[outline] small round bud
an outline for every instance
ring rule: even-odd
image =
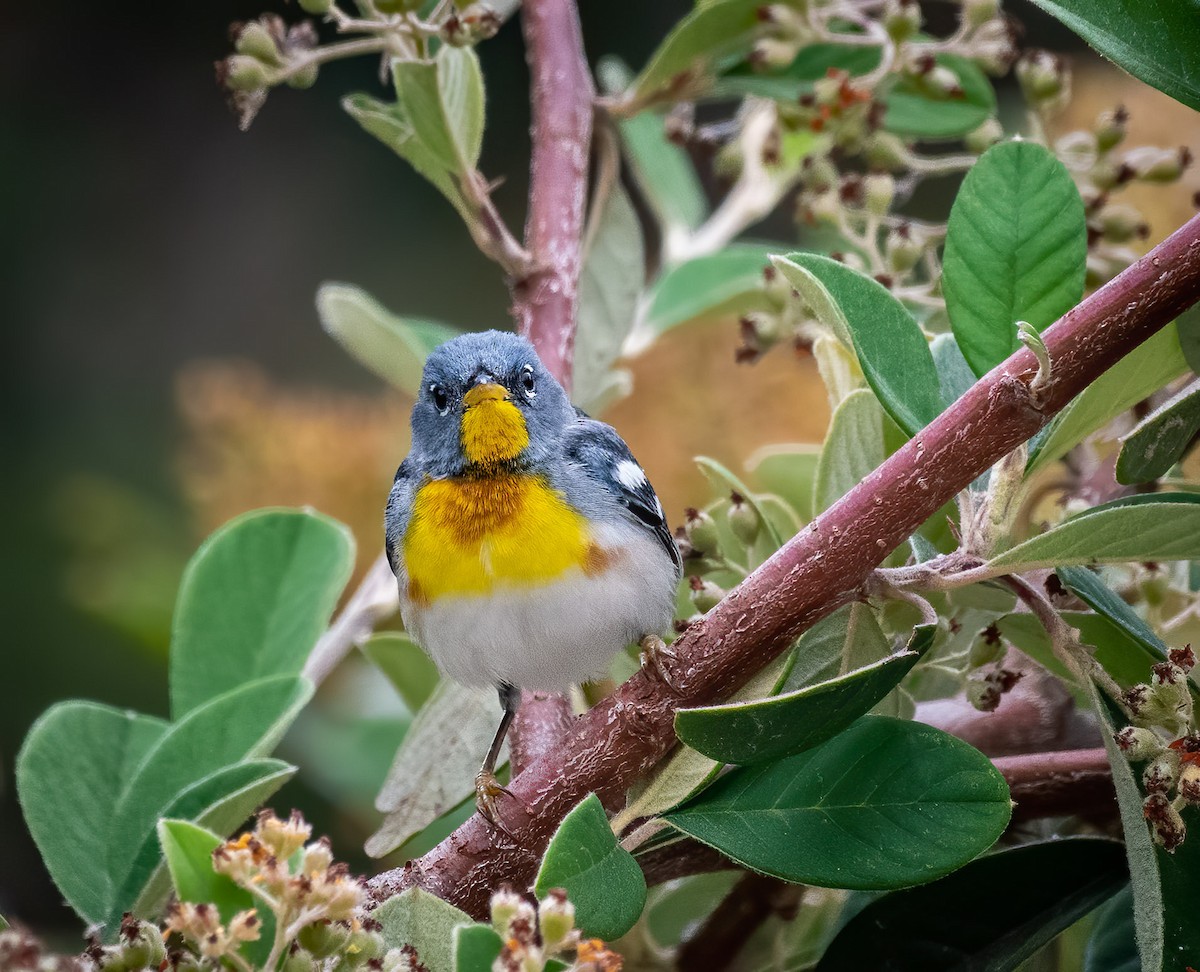
[[[1098,159],[1096,163],[1092,166],[1088,174],[1091,181],[1100,191],[1105,192],[1114,188],[1132,176],[1132,170],[1127,169],[1124,165],[1119,165],[1110,158],[1106,156]]]
[[[1016,74],[1026,100],[1035,105],[1050,101],[1063,92],[1064,78],[1061,62],[1055,55],[1043,50],[1036,50],[1028,53],[1017,62]]]
[[[1149,822],[1154,840],[1166,850],[1172,853],[1186,838],[1186,826],[1181,816],[1165,794],[1156,792],[1150,794],[1143,803],[1144,818]]]
[[[292,71],[287,78],[286,82],[291,88],[302,90],[310,88],[317,82],[319,68],[316,62],[306,64]]]
[[[968,664],[972,668],[980,668],[986,665],[998,663],[1006,654],[1006,648],[998,632],[990,628],[979,633],[972,642],[969,652]]]
[[[1102,112],[1097,119],[1094,131],[1098,148],[1102,152],[1107,151],[1122,142],[1126,136],[1128,115],[1124,108],[1119,107],[1113,110]]]
[[[1103,237],[1110,242],[1123,243],[1135,238],[1144,238],[1150,230],[1137,208],[1121,203],[1110,203],[1102,208],[1094,218],[1094,222]],[[1164,577],[1158,575],[1147,579],[1143,586],[1143,593],[1149,603],[1160,605],[1169,592],[1169,585]],[[1151,582],[1154,582],[1154,590],[1150,589]]]
[[[509,888],[501,888],[492,895],[490,906],[490,918],[493,929],[503,937],[507,937],[509,925],[527,905],[523,898]]]
[[[1180,796],[1192,806],[1200,805],[1200,763],[1190,762],[1183,765],[1180,771],[1178,786]]]
[[[728,516],[731,529],[737,538],[748,547],[754,543],[761,530],[761,520],[756,509],[744,500],[740,494],[734,493],[731,497],[732,501]]]
[[[922,19],[919,4],[913,0],[888,0],[882,15],[882,22],[885,30],[894,42],[900,43],[911,38],[919,31]]]
[[[964,142],[968,150],[977,154],[981,154],[993,145],[1000,141],[1004,134],[1002,126],[996,118],[989,118],[979,126],[964,137]]]
[[[282,966],[282,972],[317,972],[318,966],[316,958],[301,948],[289,953],[286,957]]]
[[[908,156],[907,147],[902,139],[893,133],[878,129],[870,135],[865,144],[864,149],[868,166],[873,169],[894,172],[906,168]]]
[[[996,17],[999,11],[999,0],[964,0],[962,15],[964,20],[970,28],[976,29]]]
[[[267,87],[270,83],[267,70],[261,61],[248,55],[233,55],[220,62],[219,75],[221,82],[232,91],[256,91]]]
[[[349,941],[352,930],[346,925],[324,920],[305,926],[296,937],[299,944],[316,958],[326,958],[343,949]]]
[[[544,900],[540,903],[538,915],[538,924],[544,948],[548,954],[553,954],[571,943],[575,929],[575,907],[567,898],[565,891],[561,889],[552,889]]]
[[[798,50],[794,43],[777,37],[764,37],[755,42],[748,56],[748,62],[754,70],[766,72],[788,67],[795,59]]]
[[[889,211],[895,196],[895,181],[892,176],[886,173],[870,173],[863,179],[863,197],[866,210],[873,215],[879,217],[885,216]]]
[[[366,964],[373,960],[382,957],[385,951],[385,946],[381,934],[377,931],[365,928],[351,929],[349,938],[345,946],[344,951],[355,956],[359,962]]]
[[[1143,785],[1147,791],[1167,794],[1174,788],[1178,779],[1181,762],[1179,752],[1167,748],[1160,751],[1158,755],[1152,759],[1143,772]]]
[[[693,604],[699,612],[706,613],[718,604],[724,597],[726,592],[722,588],[708,580],[693,575],[689,580],[690,596]]]
[[[1001,693],[998,687],[984,679],[969,679],[966,688],[967,699],[974,708],[982,712],[992,712],[998,708],[1001,697]]]
[[[694,549],[702,554],[708,554],[716,551],[719,547],[719,533],[715,522],[708,513],[690,507],[686,512],[685,532]]]
[[[824,191],[835,187],[839,181],[839,173],[826,155],[807,157],[802,166],[800,176],[801,182],[806,188],[816,191]]]
[[[255,58],[269,65],[276,66],[280,65],[280,53],[277,41],[269,29],[260,21],[250,21],[244,25],[238,35],[234,45],[237,53]]]
[[[1186,147],[1175,150],[1158,148],[1151,146],[1141,146],[1126,153],[1123,162],[1139,181],[1164,184],[1176,181],[1191,162],[1191,153]]]
[[[914,267],[920,258],[924,249],[920,242],[916,240],[906,226],[902,225],[889,233],[885,241],[885,253],[889,268],[898,273],[906,273]]]
[[[1158,735],[1150,729],[1132,726],[1120,730],[1114,734],[1114,740],[1129,761],[1140,762],[1153,759],[1165,748]]]
[[[837,225],[838,216],[842,208],[841,200],[838,192],[834,190],[827,190],[806,201],[805,213],[808,219],[817,224]]]
[[[948,67],[935,64],[931,70],[924,75],[923,80],[925,85],[937,94],[948,97],[960,97],[963,93],[958,75]]]
[[[1069,170],[1082,171],[1089,169],[1096,164],[1099,155],[1095,135],[1091,132],[1076,130],[1065,134],[1055,142],[1055,153]]]

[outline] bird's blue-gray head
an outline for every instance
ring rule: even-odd
[[[468,468],[484,470],[511,464],[536,465],[556,455],[563,430],[575,415],[565,391],[541,363],[532,345],[525,339],[510,333],[492,331],[461,335],[432,350],[425,364],[422,382],[412,414],[412,448],[432,476],[458,475]]]

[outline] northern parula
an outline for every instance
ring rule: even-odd
[[[402,618],[408,634],[428,653],[443,673],[465,685],[495,685],[503,710],[501,723],[476,781],[476,806],[494,823],[496,799],[504,790],[494,776],[496,759],[519,702],[521,688],[558,692],[605,673],[613,655],[636,641],[657,668],[666,649],[659,637],[670,626],[682,567],[680,554],[648,477],[616,431],[575,408],[528,341],[513,334],[493,331],[459,336],[430,352],[413,412],[411,450],[397,471],[385,513],[387,555],[398,582]]]

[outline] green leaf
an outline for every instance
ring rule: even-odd
[[[1141,972],[1142,967],[1135,936],[1132,890],[1128,886],[1097,911],[1084,957],[1083,972]]]
[[[379,830],[367,840],[365,850],[372,857],[380,857],[400,846],[473,793],[474,777],[499,723],[500,713],[494,690],[466,687],[443,679],[417,715],[401,743],[376,802],[376,808],[387,815]]]
[[[849,394],[837,407],[833,414],[817,468],[814,495],[814,515],[826,510],[883,463],[888,454],[884,441],[884,411],[875,395],[867,389],[859,389]]]
[[[1096,563],[1121,563],[1154,560],[1186,560],[1200,556],[1200,505],[1159,502],[1112,508],[1067,520],[1049,531],[1015,546],[989,562],[989,567],[1011,573],[1042,567]]]
[[[148,751],[122,790],[114,810],[108,841],[107,869],[118,887],[122,887],[135,867],[129,855],[154,834],[155,824],[191,786],[204,782],[206,777],[242,761],[267,754],[272,749],[313,692],[311,683],[298,676],[280,676],[251,682],[213,698],[174,723]],[[191,816],[177,807],[169,815],[176,817]]]
[[[1037,5],[1061,21],[1102,54],[1136,77],[1195,110],[1200,110],[1200,34],[1196,29],[1198,12],[1195,0],[1140,0],[1033,0]]]
[[[695,8],[676,24],[634,81],[629,95],[637,99],[646,99],[665,90],[679,86],[681,80],[686,80],[690,88],[712,75],[718,62],[726,57],[747,54],[765,26],[758,14],[761,0],[714,0]]]
[[[627,805],[613,820],[613,830],[620,833],[634,820],[653,816],[678,805],[714,780],[722,765],[686,746],[681,745],[662,763],[647,782],[630,790]],[[790,671],[794,654],[785,653],[768,664],[732,696],[732,700],[746,700],[764,698],[778,691]]]
[[[934,139],[955,138],[971,132],[996,113],[996,98],[991,83],[978,66],[968,59],[957,55],[944,53],[934,56],[938,65],[948,69],[957,77],[962,94],[947,94],[934,89],[920,78],[902,77],[883,97],[886,107],[883,123],[885,129],[904,136]]]
[[[835,678],[764,700],[678,710],[675,719],[676,734],[683,742],[699,752],[726,763],[749,764],[771,761],[808,750],[837,735],[881,701],[911,670],[932,641],[935,626],[922,626],[914,636],[922,650],[899,652]]]
[[[50,875],[71,907],[90,925],[106,919],[115,889],[106,862],[114,813],[122,787],[136,767],[167,731],[167,724],[158,719],[87,702],[72,701],[54,705],[32,726],[15,761],[17,790],[26,823]]]
[[[386,676],[401,697],[410,712],[417,713],[431,696],[440,680],[440,674],[428,655],[403,632],[377,632],[361,646],[361,650]]]
[[[374,136],[412,165],[415,170],[434,185],[453,206],[465,221],[473,219],[474,215],[455,181],[437,156],[417,135],[412,122],[400,103],[386,103],[365,94],[352,94],[343,99],[342,107],[365,130]]]
[[[933,972],[968,969],[989,972],[1013,969],[1060,933],[1113,895],[1128,881],[1123,849],[1119,842],[1088,837],[1067,837],[1007,849],[982,857],[939,881],[876,898],[846,923],[818,963],[816,972],[853,969],[888,969],[897,972]]]
[[[1024,319],[1041,332],[1079,302],[1083,293],[1087,251],[1086,223],[1082,199],[1068,170],[1048,149],[1034,142],[1013,142],[994,145],[972,166],[955,199],[948,224],[943,265],[942,287],[953,331],[962,353],[977,375],[983,375],[1018,349],[1017,322]]]
[[[619,938],[632,928],[640,916],[645,905],[647,888],[641,869],[630,853],[620,846],[611,828],[603,807],[595,794],[590,794],[566,815],[548,845],[534,883],[534,892],[541,899],[553,888],[563,888],[576,910],[576,924],[586,937],[597,937],[610,941]]]
[[[851,338],[865,377],[886,411],[909,436],[913,435],[939,415],[943,408],[937,371],[925,337],[917,323],[900,302],[882,285],[847,266],[824,256],[795,252],[786,258],[773,257],[773,264],[797,287],[819,317],[823,309],[811,294],[815,287],[825,292],[836,307]],[[841,328],[833,319],[828,322],[837,334]]]
[[[453,952],[457,926],[474,924],[468,915],[445,901],[419,888],[414,887],[390,898],[372,912],[370,916],[382,924],[381,932],[386,949],[398,948],[407,944],[415,949],[422,964],[432,972],[456,972]]]
[[[398,100],[417,138],[444,169],[461,174],[473,169],[478,160],[481,147],[484,115],[484,89],[477,57],[472,48],[442,45],[433,61],[393,60],[392,68]]]
[[[1096,612],[1105,617],[1142,648],[1153,663],[1167,660],[1167,647],[1145,621],[1117,594],[1108,587],[1096,573],[1084,567],[1058,567],[1056,574],[1062,583]]]
[[[180,901],[197,904],[209,903],[217,906],[224,924],[238,912],[255,907],[255,902],[250,893],[236,884],[228,877],[213,870],[211,853],[225,840],[222,836],[185,820],[163,819],[157,824],[157,833],[170,874],[175,893]]]
[[[943,400],[948,403],[954,403],[975,384],[976,376],[963,355],[958,343],[952,334],[938,334],[929,345],[939,377],[939,385]]]
[[[1185,372],[1188,367],[1181,350],[1176,326],[1172,324],[1153,335],[1106,371],[1066,406],[1031,446],[1026,475],[1031,474],[1063,456],[1072,448],[1113,419]]]
[[[453,959],[455,972],[492,972],[493,964],[503,948],[504,943],[499,934],[489,926],[481,924],[459,925],[454,931]]]
[[[871,890],[903,887],[936,879],[965,864],[991,845],[1001,835],[1011,815],[1007,784],[986,757],[962,741],[924,724],[868,715],[835,738],[814,749],[770,764],[734,769],[686,805],[666,815],[666,822],[748,867],[786,880],[827,887]]]
[[[246,760],[221,768],[187,787],[161,812],[160,817],[188,819],[212,831],[228,834],[242,823],[296,773],[297,767],[275,759]],[[132,861],[120,889],[114,899],[108,925],[115,930],[123,911],[130,910],[139,915],[152,916],[161,911],[170,889],[170,881],[155,832],[151,831],[145,835],[135,853],[129,855]]]
[[[804,523],[815,515],[814,506],[816,479],[821,450],[819,446],[799,444],[795,445],[781,444],[765,446],[752,453],[746,462],[746,469],[754,481],[762,485],[766,492],[776,495],[783,499]]]
[[[614,182],[594,228],[589,226],[589,242],[584,258],[580,281],[571,400],[587,411],[593,411],[605,389],[610,370],[620,356],[624,342],[635,322],[638,300],[644,282],[645,262],[641,228],[632,203],[620,183]]]
[[[708,211],[707,200],[687,151],[668,140],[665,134],[662,117],[647,111],[619,121],[618,125],[627,162],[640,192],[668,236],[697,228],[704,220]],[[628,87],[633,73],[615,57],[607,56],[600,59],[596,74],[606,94],[616,94]]]
[[[396,316],[388,311],[362,289],[349,284],[326,282],[317,290],[316,303],[322,327],[356,361],[396,388],[412,396],[418,392],[425,360],[431,350],[458,334],[452,328],[436,322]]]
[[[354,559],[353,540],[345,527],[330,518],[308,511],[260,510],[235,518],[209,537],[188,564],[181,583],[174,617],[170,663],[171,710],[176,720],[227,691],[259,678],[298,674],[328,622],[338,598],[350,576]]]
[[[1144,794],[1130,765],[1113,739],[1117,727],[1112,713],[1097,687],[1090,682],[1086,687],[1103,727],[1102,736],[1109,759],[1123,828],[1133,896],[1136,937],[1142,961],[1142,969],[1157,972],[1177,972],[1180,956],[1200,955],[1200,925],[1195,920],[1196,906],[1200,899],[1200,841],[1186,839],[1172,855],[1154,844],[1143,814]]]
[[[639,330],[645,333],[648,341],[683,323],[697,319],[731,314],[766,305],[764,271],[770,265],[769,254],[779,248],[760,244],[733,244],[710,255],[694,258],[669,269],[656,280],[648,292]]]
[[[789,692],[831,680],[851,670],[880,660],[891,652],[891,646],[869,605],[858,601],[840,608],[816,623],[802,635],[793,653],[794,662],[781,690]]]
[[[1123,484],[1146,483],[1165,475],[1183,455],[1200,429],[1200,378],[1187,386],[1145,418],[1130,432],[1121,438],[1122,446],[1116,466],[1116,480]]]

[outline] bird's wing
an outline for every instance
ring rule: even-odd
[[[405,459],[398,468],[385,508],[385,548],[388,559],[393,571],[399,577],[404,569],[399,556],[400,546],[409,521],[413,499],[418,484],[414,465],[410,456]]]
[[[672,560],[677,571],[682,571],[681,554],[668,526],[662,506],[644,471],[620,436],[613,428],[578,411],[578,419],[568,427],[564,435],[564,454],[568,464],[581,467],[591,481],[600,485],[630,514],[631,520],[652,531]]]

